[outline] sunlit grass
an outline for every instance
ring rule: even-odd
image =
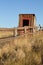
[[[29,36],[29,33],[25,39],[25,37],[21,38],[23,37],[19,38],[18,37],[18,41],[17,39],[15,44],[15,41],[14,44],[12,40],[12,42],[9,42],[5,41],[7,42],[3,41],[4,42],[6,43],[4,43],[0,42],[0,65],[42,65],[43,63],[43,33],[41,32],[40,34],[39,32],[37,33],[33,34],[35,35]],[[14,40],[15,40],[15,39],[14,38]]]

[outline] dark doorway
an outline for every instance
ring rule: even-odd
[[[23,20],[23,28],[25,26],[29,26],[29,20]]]

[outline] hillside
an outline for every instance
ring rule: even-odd
[[[1,38],[0,39],[0,65],[42,65],[43,63],[43,32],[38,32],[34,34],[27,34],[15,37],[11,36],[13,37]]]

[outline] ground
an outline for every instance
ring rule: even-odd
[[[43,63],[43,32],[36,32],[36,33],[29,35],[31,34],[20,35],[22,36],[12,37],[8,38],[0,39],[0,65],[42,65]]]

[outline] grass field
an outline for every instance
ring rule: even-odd
[[[43,65],[43,32],[38,32],[32,35],[26,34],[28,35],[21,36],[14,38],[15,37],[8,39],[10,38],[6,39],[3,40],[2,38],[0,41],[0,65]]]

